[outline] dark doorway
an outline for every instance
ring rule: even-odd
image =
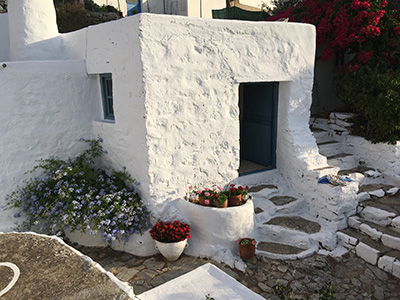
[[[240,123],[240,163],[239,174],[242,175],[265,170],[276,168],[276,146],[277,126],[278,82],[264,82],[262,83],[244,83],[240,84],[239,89]]]

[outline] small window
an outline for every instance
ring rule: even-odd
[[[100,77],[102,94],[103,104],[104,115],[104,119],[111,120],[115,120],[114,115],[113,104],[113,100],[112,79],[112,75],[109,73],[105,74],[101,74]]]

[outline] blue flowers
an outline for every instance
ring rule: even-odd
[[[149,219],[150,213],[143,203],[139,195],[132,187],[135,182],[125,170],[118,172],[113,172],[109,177],[104,170],[96,168],[93,163],[94,157],[102,154],[103,150],[99,143],[103,141],[102,139],[94,140],[81,139],[89,144],[90,148],[76,157],[65,160],[54,158],[40,160],[38,165],[34,169],[43,169],[43,175],[26,182],[24,187],[20,188],[7,197],[7,207],[20,209],[27,219],[18,225],[20,230],[30,230],[36,225],[40,224],[42,232],[50,234],[61,234],[65,227],[73,231],[77,230],[94,234],[100,231],[106,242],[111,243],[117,240],[127,241],[131,234],[143,231],[149,227]],[[14,215],[17,219],[22,214],[18,212]]]

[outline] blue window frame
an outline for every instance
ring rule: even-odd
[[[112,74],[108,73],[104,74],[100,75],[101,88],[103,103],[104,119],[111,120],[115,120],[113,106],[113,99],[112,78]]]

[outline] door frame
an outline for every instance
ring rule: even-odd
[[[267,99],[272,101],[272,108],[271,115],[272,119],[271,126],[271,134],[272,132],[271,141],[271,165],[267,166],[264,168],[256,170],[240,173],[239,176],[240,176],[271,170],[276,168],[276,163],[277,133],[278,111],[279,85],[279,82],[244,82],[239,84],[239,104],[240,118],[239,122],[240,130],[240,142],[242,139],[242,128],[244,104],[245,99],[243,93],[243,86],[248,85],[255,85],[260,84],[258,85],[266,84],[272,86],[272,99]]]

